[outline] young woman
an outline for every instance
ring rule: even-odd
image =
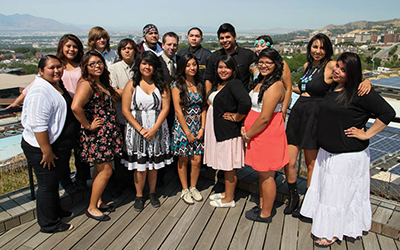
[[[359,83],[362,79],[362,71],[360,58],[354,53],[347,52],[340,55],[333,69],[333,83],[330,91],[321,102],[320,107],[318,129],[318,142],[321,147],[318,152],[310,187],[307,193],[300,214],[313,219],[311,234],[317,237],[316,244],[322,246],[332,245],[337,240],[342,240],[344,235],[355,238],[361,236],[363,232],[370,230],[372,218],[370,200],[370,154],[368,146],[371,138],[383,130],[396,114],[393,108],[373,89],[367,94],[363,96],[357,96]],[[375,122],[368,130],[365,125],[372,114],[376,115]]]
[[[116,120],[116,112],[114,106],[115,102],[120,98],[116,91],[111,87],[108,70],[105,67],[105,61],[101,54],[95,51],[89,51],[84,54],[81,63],[82,77],[79,83],[72,105],[72,109],[76,117],[81,124],[80,133],[80,141],[79,156],[83,162],[94,164],[92,191],[89,206],[86,212],[87,216],[96,220],[105,221],[111,218],[102,211],[114,211],[113,207],[103,203],[101,196],[105,188],[112,173],[112,162],[115,155],[121,155],[122,149],[122,140],[119,127]]]
[[[22,113],[21,122],[24,128],[21,146],[25,154],[29,164],[33,167],[38,182],[37,199],[37,214],[40,231],[46,233],[55,233],[69,230],[73,228],[72,225],[61,222],[61,218],[71,216],[71,212],[63,210],[60,205],[58,189],[60,179],[69,169],[69,159],[71,154],[71,150],[76,143],[77,121],[73,115],[70,106],[73,100],[62,83],[61,79],[63,72],[63,66],[61,61],[56,56],[48,55],[40,59],[38,66],[40,76],[35,79],[34,83],[26,96],[25,103]]]
[[[236,170],[244,166],[244,146],[241,134],[241,122],[250,110],[251,106],[251,101],[249,96],[240,79],[240,72],[237,67],[235,59],[231,56],[223,55],[217,62],[215,77],[212,89],[208,94],[208,100],[210,104],[207,112],[205,138],[205,148],[204,163],[214,169],[224,171],[225,181],[225,192],[221,193],[217,193],[210,196],[211,202],[209,204],[215,207],[235,207],[234,193],[237,182]]]
[[[199,75],[199,68],[197,60],[193,54],[189,53],[181,57],[177,62],[176,80],[172,85],[172,96],[175,112],[175,119],[172,134],[173,139],[172,146],[172,151],[175,156],[179,156],[178,163],[178,172],[182,187],[182,192],[181,197],[185,203],[192,204],[196,201],[200,201],[203,199],[196,187],[200,172],[202,155],[204,154],[204,147],[203,138],[204,134],[206,113],[205,104],[205,87]],[[191,159],[190,190],[187,178],[187,165],[190,157]]]
[[[284,211],[285,214],[291,214],[295,217],[301,217],[300,212],[299,199],[296,182],[297,178],[297,173],[295,167],[298,153],[300,149],[304,149],[305,162],[308,170],[307,179],[307,187],[309,187],[319,146],[317,142],[317,124],[320,104],[333,81],[332,76],[332,70],[336,62],[331,59],[333,52],[333,48],[330,39],[325,35],[320,33],[314,36],[309,42],[307,46],[307,62],[304,66],[304,73],[298,84],[298,87],[293,89],[295,92],[301,94],[291,111],[286,130],[289,147],[289,163],[285,168],[285,173],[289,189],[290,199]],[[371,87],[370,82],[367,80],[360,84],[358,94],[361,95],[368,93]]]
[[[71,97],[73,97],[76,91],[77,84],[81,76],[81,71],[79,64],[83,54],[83,46],[79,38],[72,34],[65,34],[60,39],[58,43],[57,53],[56,55],[62,62],[64,69],[62,76],[62,80],[64,85]],[[65,172],[65,176],[61,178],[60,183],[67,193],[71,194],[77,191],[76,185],[80,188],[86,188],[86,181],[89,177],[89,173],[88,168],[85,164],[81,163],[77,156],[76,143],[74,152],[75,156],[75,165],[77,170],[75,178],[77,179],[74,186],[70,177],[70,171]],[[35,81],[24,89],[20,96],[7,108],[18,107],[23,101],[29,90]]]
[[[115,51],[110,49],[110,37],[107,31],[101,27],[97,26],[90,29],[88,36],[88,41],[87,48],[88,46],[88,51],[93,50],[94,50],[100,53],[104,58],[106,62],[106,66],[109,67],[117,60],[117,55]]]
[[[276,50],[267,48],[260,53],[257,61],[257,65],[261,75],[253,89],[249,94],[252,102],[252,108],[245,120],[244,125],[243,137],[247,143],[247,147],[245,159],[245,164],[250,166],[259,173],[260,203],[261,209],[257,207],[246,212],[246,218],[256,221],[264,222],[268,223],[272,221],[273,213],[273,204],[276,196],[275,171],[284,167],[289,161],[284,121],[282,115],[282,111],[283,101],[285,97],[285,90],[281,79],[283,68],[283,60]]]
[[[122,111],[128,122],[126,134],[126,147],[128,158],[124,165],[130,170],[135,170],[134,175],[134,179],[136,190],[136,196],[134,207],[136,211],[142,211],[144,207],[143,190],[147,176],[150,191],[149,195],[150,201],[153,207],[159,207],[160,203],[156,195],[157,170],[172,162],[172,157],[170,153],[170,138],[167,124],[165,120],[169,110],[170,100],[170,89],[163,79],[163,74],[160,61],[153,52],[145,51],[137,59],[135,63],[133,80],[127,83],[123,91],[122,106]]]
[[[282,80],[284,84],[285,88],[285,98],[283,103],[282,112],[282,114],[285,121],[286,119],[287,110],[291,101],[292,87],[291,72],[289,67],[285,60],[283,60],[283,67]],[[271,37],[267,35],[263,35],[258,37],[257,38],[254,45],[254,51],[257,56],[259,56],[262,50],[269,48],[273,49],[274,45],[274,43]],[[256,81],[259,74],[260,73],[256,63],[253,63],[250,67],[250,71],[253,77],[253,80]]]

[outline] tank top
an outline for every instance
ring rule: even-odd
[[[305,87],[305,91],[302,91],[302,84],[301,79],[298,83],[298,87],[302,93],[306,92],[312,97],[324,97],[327,93],[329,89],[330,85],[325,82],[324,73],[326,65],[325,66],[319,69],[313,74],[312,73],[315,69],[315,67],[306,70],[305,74],[302,75],[304,76],[308,76],[312,74],[312,78],[309,82],[305,83],[306,89]]]
[[[257,112],[261,112],[263,103],[263,99],[260,104],[259,102],[258,104],[258,98],[259,92],[253,92],[253,89],[249,94],[249,95],[251,99],[252,106],[251,108],[252,110]],[[275,108],[274,113],[283,111],[282,110],[283,104],[279,102]]]

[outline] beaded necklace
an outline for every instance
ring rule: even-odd
[[[302,76],[300,80],[301,84],[301,92],[306,92],[306,84],[311,81],[312,81],[312,76],[317,72],[321,65],[320,63],[312,72],[311,71],[312,69],[313,68],[308,69],[304,75]],[[310,72],[312,73],[310,74],[309,74]]]

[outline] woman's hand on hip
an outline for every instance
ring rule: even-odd
[[[52,166],[56,168],[55,159],[59,159],[57,157],[53,152],[54,151],[51,151],[47,153],[43,153],[43,156],[41,161],[40,164],[43,164],[43,168],[47,168],[46,167],[50,170]]]
[[[356,138],[362,140],[367,140],[369,139],[366,134],[365,128],[359,129],[355,127],[351,127],[351,128],[344,130],[344,131],[347,136],[347,137],[351,137]]]
[[[104,124],[104,122],[101,118],[97,117],[92,121],[92,123],[90,125],[89,130],[92,131],[100,127]]]

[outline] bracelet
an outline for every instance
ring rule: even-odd
[[[203,127],[202,126],[199,130],[203,129],[204,130],[206,129]]]
[[[87,129],[87,130],[91,130],[91,123],[88,128]]]
[[[247,136],[247,131],[244,135],[244,136],[246,140],[249,140],[252,139]]]
[[[143,126],[138,132],[140,133],[143,129]]]

